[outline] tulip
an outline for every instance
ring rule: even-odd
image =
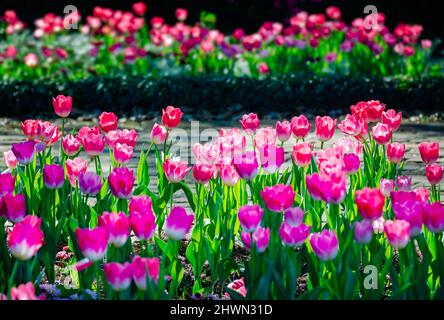
[[[134,3],[132,6],[133,11],[138,15],[140,16],[144,16],[147,8],[145,3],[141,1],[140,2]]]
[[[77,154],[79,152],[81,145],[80,143],[73,135],[69,134],[62,139],[62,147],[65,154],[69,156],[73,156]]]
[[[175,12],[176,18],[178,20],[182,22],[186,20],[188,15],[188,11],[185,9],[181,8],[177,8]]]
[[[343,164],[343,168],[342,166],[343,171],[347,174],[354,174],[359,171],[360,165],[360,160],[358,156],[356,154],[352,153],[348,153],[343,155],[343,160],[342,158]]]
[[[371,100],[366,102],[366,107],[367,121],[370,122],[376,122],[380,120],[382,115],[382,113],[385,109],[385,104],[382,103],[378,100]]]
[[[422,161],[427,164],[429,164],[437,161],[439,157],[439,143],[435,142],[430,143],[426,142],[421,142],[418,147],[421,157]]]
[[[0,173],[0,198],[6,195],[7,194],[11,194],[14,192],[15,184],[15,177],[13,177],[11,173]]]
[[[246,180],[252,180],[257,175],[259,166],[258,163],[255,153],[251,151],[248,151],[241,155],[237,155],[234,159],[234,165],[240,177]]]
[[[124,144],[125,144],[134,148],[135,147],[137,143],[138,135],[136,131],[134,130],[129,130],[125,129],[123,130],[116,130],[106,133],[106,137],[105,137],[107,145],[111,148],[115,148],[114,147],[117,143]]]
[[[405,176],[398,176],[396,180],[396,186],[398,191],[410,191],[412,183],[412,181],[411,177]]]
[[[102,187],[102,180],[101,176],[97,175],[98,174],[91,172],[87,172],[85,173],[81,172],[79,178],[79,187],[81,192],[86,195],[94,197],[101,191]]]
[[[160,262],[159,258],[142,258],[139,256],[135,256],[131,264],[132,273],[132,277],[138,289],[142,290],[146,290],[147,280],[147,275],[148,273],[148,278],[158,283],[160,267]]]
[[[289,140],[291,136],[292,132],[292,127],[290,122],[288,121],[281,121],[283,122],[277,121],[275,130],[276,130],[277,137],[281,142],[285,142]]]
[[[4,161],[6,166],[11,170],[15,169],[19,163],[14,154],[12,151],[13,150],[10,150],[3,153],[4,157]]]
[[[311,126],[311,125],[307,118],[303,115],[302,115],[298,117],[296,116],[292,118],[291,123],[292,131],[296,139],[304,139],[308,134],[310,130]]]
[[[117,143],[114,147],[113,151],[114,159],[115,159],[117,163],[121,165],[126,164],[132,159],[134,150],[133,147],[123,144]]]
[[[19,162],[20,164],[25,165],[32,163],[34,159],[36,142],[32,140],[30,140],[25,142],[14,144],[13,144],[11,149],[14,155]]]
[[[239,220],[242,227],[243,231],[250,233],[256,230],[260,224],[262,219],[263,214],[263,210],[261,209],[259,205],[246,205],[244,206],[239,208],[238,215]]]
[[[290,185],[287,186],[282,184],[279,184],[272,187],[266,187],[261,191],[261,195],[267,208],[271,211],[276,212],[281,212],[293,206],[295,197],[295,193]]]
[[[37,66],[39,62],[39,60],[37,55],[33,53],[29,53],[24,57],[24,61],[25,65],[31,68],[33,68]]]
[[[356,221],[354,224],[354,238],[358,243],[363,244],[369,244],[372,238],[373,234],[373,229],[372,222],[368,220],[365,220],[361,221]]]
[[[327,261],[335,259],[338,253],[339,247],[338,238],[333,230],[325,230],[319,233],[313,233],[310,237],[310,244],[313,251],[322,261]]]
[[[254,143],[255,147],[259,149],[263,149],[266,145],[276,145],[277,138],[275,129],[271,127],[267,127],[263,128],[258,128],[254,137]]]
[[[361,190],[357,190],[355,193],[355,201],[357,205],[359,212],[364,219],[375,220],[382,216],[385,202],[385,197],[379,189],[375,188],[367,188],[367,187]]]
[[[329,141],[332,137],[333,137],[337,121],[336,119],[334,120],[328,116],[321,117],[317,116],[315,122],[316,135],[319,140],[323,142]]]
[[[220,167],[219,165],[219,170],[221,179],[224,184],[229,187],[235,186],[238,182],[240,178],[240,177],[236,169],[233,165],[221,165]]]
[[[76,184],[79,178],[82,173],[86,173],[88,166],[88,161],[78,158],[72,159],[74,160],[69,159],[65,162],[68,178],[68,179],[73,187],[76,187]]]
[[[156,123],[155,123],[151,131],[150,136],[151,140],[153,143],[158,145],[164,143],[168,136],[168,132],[166,128]]]
[[[133,197],[130,202],[129,206],[130,218],[130,224],[135,234],[139,240],[148,240],[152,238],[154,234],[156,226],[156,218],[153,212],[152,207],[152,200],[147,196],[140,196],[138,197]]]
[[[167,159],[163,164],[163,168],[166,176],[169,182],[172,183],[178,183],[182,181],[185,177],[188,172],[193,168],[189,167],[188,168],[188,163],[185,161],[181,162],[180,160],[174,159]]]
[[[108,178],[108,182],[111,193],[118,199],[128,199],[131,197],[134,185],[135,179],[134,172],[126,167],[120,168],[114,168]]]
[[[243,278],[236,280],[229,284],[228,284],[227,288],[230,290],[234,291],[243,297],[247,297],[247,290],[245,286],[244,278]]]
[[[214,177],[217,172],[215,166],[208,164],[202,163],[200,164],[195,164],[193,167],[193,174],[194,178],[197,183],[206,184]]]
[[[415,192],[416,198],[417,200],[423,202],[428,202],[430,194],[430,190],[424,187],[420,187],[413,190],[414,194]]]
[[[282,147],[277,147],[272,144],[267,144],[259,150],[260,154],[261,166],[264,171],[269,174],[272,174],[278,171],[279,169],[285,161],[284,148]]]
[[[78,244],[81,251],[84,256],[88,259],[94,262],[101,261],[105,255],[107,250],[109,239],[109,233],[108,228],[104,227],[97,227],[93,229],[83,229],[77,228],[75,232],[76,234]]]
[[[444,205],[439,202],[435,202],[431,204],[425,203],[423,206],[423,215],[424,223],[428,229],[435,233],[440,233],[444,231]]]
[[[55,165],[46,165],[43,170],[43,178],[45,186],[50,190],[59,189],[63,186],[65,179],[64,173],[64,169],[62,166],[54,164]]]
[[[408,221],[402,220],[397,220],[393,221],[391,220],[387,220],[384,225],[384,230],[388,241],[391,246],[397,249],[402,249],[407,246],[410,239],[410,225]]]
[[[391,193],[394,189],[394,180],[390,179],[384,179],[384,178],[380,180],[380,190],[381,192],[385,197],[389,197]]]
[[[119,292],[127,290],[130,287],[132,279],[132,268],[130,263],[126,263],[122,264],[114,262],[104,264],[104,273],[106,278],[108,282],[111,286],[113,290]]]
[[[250,113],[242,116],[242,118],[240,122],[242,126],[243,130],[245,130],[248,134],[252,134],[255,130],[259,128],[261,123],[259,117],[258,119],[258,115],[254,113]]]
[[[260,62],[262,63],[259,63],[257,68],[258,68],[259,73],[264,75],[269,73],[270,70],[268,65],[264,62]]]
[[[295,207],[293,208],[288,208],[288,209],[284,211],[284,214],[285,222],[291,226],[295,227],[298,226],[303,223],[304,219],[305,213],[300,207]]]
[[[311,227],[306,225],[303,223],[297,226],[293,226],[284,221],[279,230],[279,236],[281,237],[282,241],[286,246],[299,247],[305,242],[309,235]]]
[[[397,200],[392,199],[392,205],[395,216],[399,220],[403,220],[407,221],[410,225],[410,236],[413,237],[417,236],[422,231],[423,219],[422,213],[423,207],[422,202],[415,200]]]
[[[362,133],[363,125],[362,120],[353,115],[348,114],[345,119],[340,122],[338,126],[338,129],[344,133],[348,135],[354,136],[358,136]]]
[[[386,154],[389,161],[396,164],[400,163],[404,158],[405,150],[405,144],[397,143],[388,143],[387,145]]]
[[[426,176],[430,184],[433,185],[439,184],[442,179],[443,173],[443,167],[435,163],[433,163],[426,166]]]
[[[105,141],[98,127],[91,128],[84,127],[79,130],[77,139],[81,144],[86,152],[93,157],[99,155],[103,152],[105,145]]]
[[[26,216],[23,220],[15,224],[12,230],[7,238],[7,244],[12,255],[16,258],[20,260],[25,261],[31,259],[39,250],[43,246],[44,234],[40,228],[42,220],[36,216]]]
[[[389,109],[389,110],[382,112],[382,123],[388,125],[392,131],[397,131],[399,128],[401,124],[402,118],[402,112],[396,113],[396,111],[392,109]]]
[[[342,150],[342,154],[349,153],[353,153],[359,156],[360,155],[362,154],[363,146],[363,144],[355,139],[351,139],[347,137],[343,137],[336,140],[333,144],[335,148],[339,148]]]
[[[318,200],[322,200],[328,203],[337,204],[341,202],[345,198],[346,192],[346,182],[345,175],[341,174],[337,175],[330,175],[314,173],[310,176],[306,176],[306,182],[307,188],[309,192],[313,199]]]
[[[173,240],[181,240],[185,239],[186,235],[191,229],[194,219],[194,213],[188,213],[183,207],[175,206],[171,211],[169,215],[166,219],[165,229],[164,230],[166,235]]]
[[[295,164],[300,167],[305,167],[309,165],[311,161],[312,157],[312,144],[308,142],[298,142],[300,143],[296,143],[293,147],[292,156],[292,158]]]
[[[67,118],[70,114],[72,111],[72,97],[70,96],[59,95],[55,98],[52,98],[53,105],[55,112],[59,117],[63,118]]]
[[[46,295],[42,293],[41,295],[37,296],[35,292],[35,288],[33,283],[32,282],[28,282],[25,284],[21,284],[17,287],[15,287],[11,288],[10,294],[11,296],[11,300],[31,301],[44,300],[46,299]]]
[[[15,197],[12,193],[10,194],[6,194],[3,198],[4,207],[6,211],[6,215],[7,219],[11,221],[16,222],[22,221],[26,214],[26,201],[25,196],[21,194],[15,195]]]
[[[104,212],[103,215],[98,217],[98,225],[101,227],[106,227],[109,232],[109,242],[117,248],[123,247],[127,241],[130,235],[130,222],[128,218],[124,212],[116,213]]]
[[[103,112],[99,117],[99,124],[102,130],[106,133],[116,130],[118,127],[118,117],[113,113]]]
[[[389,126],[385,124],[379,123],[372,128],[372,136],[376,143],[381,144],[385,144],[389,142],[391,138],[392,134],[392,132]]]
[[[268,246],[270,239],[270,228],[265,228],[259,227],[252,233],[253,237],[253,242],[256,247],[257,251],[257,252],[261,253],[265,251]],[[243,231],[241,234],[241,239],[243,243],[247,249],[251,249],[251,233],[250,233]]]
[[[168,106],[165,110],[162,110],[162,122],[164,126],[168,129],[172,129],[178,126],[180,122],[183,115],[183,114],[180,108],[176,108],[172,106]]]

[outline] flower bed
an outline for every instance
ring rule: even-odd
[[[10,79],[67,78],[73,80],[93,75],[142,74],[149,72],[155,77],[178,74],[193,75],[209,74],[260,77],[271,75],[277,76],[299,73],[306,75],[336,74],[358,76],[382,76],[405,75],[419,77],[433,74],[442,75],[442,66],[432,63],[431,56],[435,45],[430,39],[421,39],[422,25],[400,23],[391,31],[385,24],[385,16],[381,13],[356,18],[350,23],[343,22],[340,8],[328,7],[325,13],[313,13],[301,12],[290,18],[289,26],[279,22],[265,22],[254,34],[247,34],[239,27],[231,34],[225,34],[214,28],[214,16],[202,15],[201,22],[187,25],[187,9],[176,9],[177,24],[167,25],[162,17],[154,17],[147,23],[144,18],[146,7],[142,1],[133,5],[133,13],[107,8],[95,7],[92,14],[81,20],[80,13],[74,12],[64,18],[50,13],[35,21],[34,30],[26,28],[14,11],[8,9],[4,14],[1,28],[5,39],[0,42],[0,77]]]
[[[11,172],[0,174],[0,257],[0,290],[2,298],[51,298],[73,297],[108,299],[171,299],[213,295],[224,299],[408,299],[438,299],[443,297],[444,271],[444,205],[439,201],[443,168],[439,163],[439,143],[423,142],[417,147],[430,185],[411,190],[411,179],[403,174],[405,146],[395,141],[403,116],[379,101],[372,100],[354,104],[342,122],[327,116],[315,118],[314,130],[318,141],[313,144],[304,141],[313,124],[303,115],[277,122],[275,127],[261,127],[261,122],[255,113],[245,114],[241,120],[241,128],[224,128],[213,142],[193,145],[193,166],[171,154],[175,143],[174,135],[183,116],[181,109],[168,106],[162,111],[161,124],[153,125],[150,145],[143,146],[137,170],[127,168],[138,141],[138,132],[120,128],[118,118],[112,113],[103,112],[96,127],[83,127],[76,133],[68,133],[49,122],[30,120],[23,122],[24,141],[14,144],[4,158]],[[69,289],[59,285],[49,291],[47,284],[36,287],[44,277],[51,286],[56,280],[55,264],[63,264],[76,286]],[[58,96],[52,100],[56,114],[64,120],[71,114],[72,97]],[[285,166],[284,146],[293,140],[290,166]],[[187,198],[187,206],[179,206],[174,202],[179,192]],[[157,173],[156,188],[150,187],[150,169]],[[183,181],[192,172],[195,183],[194,189]],[[102,167],[103,156],[109,156],[111,167]],[[155,167],[148,167],[147,157],[156,157]],[[334,134],[344,135],[332,144]]]

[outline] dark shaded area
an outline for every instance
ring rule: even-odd
[[[1,103],[0,116],[11,116],[23,119],[38,116],[53,115],[51,97],[60,93],[73,96],[73,104],[79,112],[102,110],[114,111],[119,114],[151,114],[154,110],[156,114],[168,104],[192,109],[198,119],[213,118],[217,120],[229,120],[230,114],[252,111],[264,116],[274,110],[278,112],[296,114],[300,112],[322,114],[332,112],[347,112],[350,106],[361,100],[379,99],[389,106],[403,111],[431,113],[442,110],[444,105],[444,78],[430,78],[415,80],[386,79],[326,77],[297,77],[257,80],[249,78],[215,77],[166,77],[159,79],[154,79],[148,76],[132,77],[123,76],[116,78],[91,77],[87,79],[73,82],[47,82],[41,83],[30,81],[0,82],[0,99]]]
[[[180,7],[187,8],[189,12],[189,22],[198,21],[200,12],[205,10],[216,14],[218,18],[217,27],[226,32],[231,32],[237,27],[241,26],[251,32],[256,30],[266,20],[285,21],[293,14],[302,9],[311,12],[323,12],[328,5],[338,5],[344,13],[344,18],[347,22],[358,16],[364,16],[363,10],[366,5],[375,5],[379,12],[384,12],[387,17],[387,24],[392,27],[399,22],[418,23],[424,26],[424,37],[442,38],[444,33],[444,27],[440,2],[435,0],[375,0],[371,1],[365,0],[172,0],[154,1],[146,1],[148,7],[147,17],[162,15],[170,24],[175,21],[174,9]],[[91,14],[93,7],[98,5],[118,9],[130,10],[132,4],[138,0],[55,0],[47,1],[25,0],[1,0],[0,5],[1,13],[7,8],[14,8],[21,18],[32,25],[34,20],[49,12],[53,12],[59,15],[63,15],[63,8],[67,5],[75,5],[84,16]]]

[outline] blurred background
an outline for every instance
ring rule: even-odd
[[[387,26],[392,27],[399,22],[418,23],[424,26],[423,38],[443,38],[444,32],[443,13],[439,6],[442,1],[434,0],[337,0],[146,0],[147,8],[147,17],[162,16],[169,24],[176,21],[174,14],[175,8],[182,7],[189,10],[189,22],[198,21],[202,11],[214,13],[217,17],[217,27],[222,31],[228,33],[241,26],[248,32],[254,32],[265,21],[285,21],[292,15],[301,10],[306,10],[312,13],[317,12],[324,12],[325,8],[331,5],[338,5],[343,12],[345,22],[349,21],[358,16],[364,16],[363,10],[366,5],[375,5],[379,12],[385,13],[387,18]],[[133,3],[138,1],[124,0],[53,0],[49,1],[27,0],[0,0],[0,13],[7,9],[14,9],[22,20],[31,25],[35,19],[51,11],[62,16],[65,5],[75,5],[83,16],[91,13],[94,6],[100,6],[130,10]]]

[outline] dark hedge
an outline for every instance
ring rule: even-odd
[[[378,99],[384,102],[389,106],[401,110],[415,112],[432,112],[444,109],[444,78],[429,78],[412,80],[406,79],[375,79],[335,77],[312,77],[308,78],[297,76],[275,79],[256,80],[249,78],[217,77],[166,77],[159,79],[154,79],[148,76],[123,76],[115,78],[96,77],[75,81],[42,82],[26,81],[16,81],[0,82],[0,116],[16,117],[21,119],[37,115],[41,116],[53,114],[51,97],[60,93],[73,96],[73,102],[78,111],[85,112],[100,110],[109,110],[120,114],[149,113],[153,110],[158,111],[167,105],[184,106],[190,108],[198,113],[203,110],[216,114],[222,114],[234,106],[240,112],[253,111],[263,115],[272,112],[302,112],[307,111],[311,113],[348,110],[349,106],[361,100]]]

